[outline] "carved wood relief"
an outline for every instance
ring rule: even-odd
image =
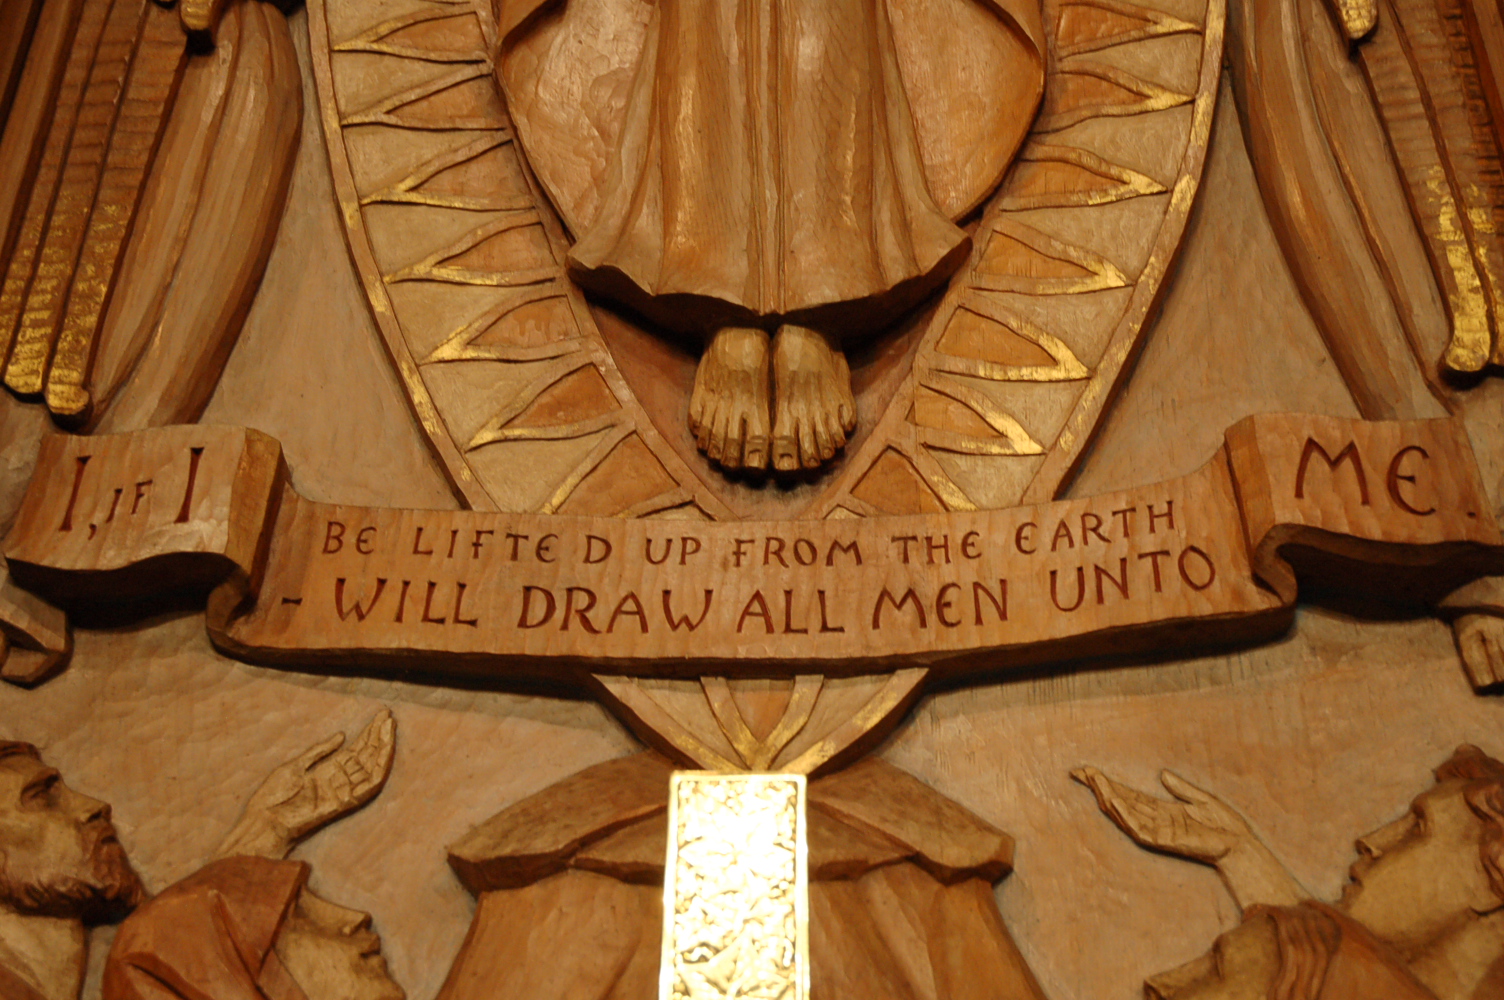
[[[645,516],[675,511],[720,519],[757,511],[815,517],[1001,507],[1054,496],[1083,450],[1153,304],[1194,196],[1214,105],[1223,17],[1218,5],[1177,16],[1135,6],[1082,3],[1046,13],[1051,89],[1013,171],[974,222],[975,253],[938,306],[910,322],[880,350],[901,357],[898,372],[855,369],[860,424],[839,467],[776,501],[752,484],[730,482],[696,455],[683,419],[689,398],[664,392],[678,377],[672,346],[644,358],[643,334],[620,329],[631,321],[588,307],[565,272],[568,241],[530,172],[497,92],[484,39],[495,36],[488,9],[417,7],[376,24],[332,5],[312,8],[313,24],[330,26],[314,46],[345,215],[365,283],[417,411],[467,505],[488,509]],[[588,13],[568,14],[556,30],[573,45],[602,44],[577,34],[598,28]],[[1113,234],[1113,245],[1089,246],[1094,224]],[[451,329],[424,326],[456,315],[466,318]],[[414,241],[413,232],[432,231],[432,249]],[[514,481],[525,466],[529,495]]]
[[[3,1000],[476,999],[512,993],[556,1000],[858,996],[1272,1000],[1482,1000],[1503,994],[1499,689],[1504,688],[1504,393],[1498,383],[1503,17],[1481,0],[324,0],[288,11],[258,0],[0,0],[0,771],[0,996]]]

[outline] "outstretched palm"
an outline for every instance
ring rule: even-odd
[[[395,722],[389,710],[381,710],[347,748],[344,733],[333,734],[294,759],[274,769],[250,798],[241,819],[220,848],[220,855],[243,854],[283,857],[297,840],[366,804],[382,789],[389,774],[395,750]]]
[[[1071,772],[1074,778],[1092,789],[1102,810],[1138,843],[1146,847],[1210,864],[1216,864],[1236,847],[1254,839],[1247,821],[1227,804],[1168,770],[1161,772],[1161,783],[1175,798],[1167,801],[1113,781],[1095,767],[1083,767]]]
[[[293,841],[362,806],[377,794],[388,776],[393,758],[395,725],[390,712],[383,709],[347,748],[343,732],[334,734],[272,772],[250,799],[246,811],[261,811]]]

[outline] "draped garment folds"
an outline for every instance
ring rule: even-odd
[[[121,926],[107,959],[102,988],[103,1000],[308,1000],[274,952],[274,943],[309,874],[306,863],[236,856],[211,863],[142,905]]]
[[[1254,906],[1248,910],[1241,925],[1219,938],[1212,952],[1186,965],[1148,980],[1145,995],[1153,1000],[1303,1000],[1436,1000],[1435,995],[1414,976],[1398,953],[1340,910],[1315,901],[1292,907]],[[1478,996],[1495,994],[1483,989]]]
[[[579,280],[670,324],[685,304],[724,318],[812,316],[839,306],[902,309],[929,291],[964,261],[970,240],[955,223],[997,186],[1027,132],[1043,90],[1044,66],[1040,0],[656,0],[498,0],[501,49],[497,69],[517,133],[535,171],[576,239],[570,263]]]
[[[491,1000],[502,996],[538,1000],[653,1000],[658,994],[667,808],[671,763],[646,751],[589,768],[502,811],[450,848],[450,864],[478,900],[475,918],[437,1000]],[[871,758],[809,784],[807,821],[810,886],[810,994],[828,1000],[1043,1000],[1042,993],[1002,922],[992,888],[1011,868],[1012,838],[892,765]]]

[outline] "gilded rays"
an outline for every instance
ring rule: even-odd
[[[373,24],[369,8],[349,0],[332,0],[311,10],[315,60],[331,142],[337,186],[356,256],[385,337],[410,395],[460,494],[475,508],[624,516],[704,517],[725,512],[661,443],[627,390],[579,293],[564,275],[564,232],[527,172],[493,75],[494,30],[488,4],[419,0]]]
[[[1220,55],[1223,5],[1213,2],[1193,18],[1180,3],[1174,12],[1122,0],[1062,0],[1045,8],[1052,31],[1050,73],[1035,130],[975,228],[971,268],[955,282],[929,324],[908,386],[909,406],[890,413],[856,461],[853,476],[821,498],[820,516],[844,517],[998,507],[1053,498],[1079,459],[1136,343],[1185,221],[1207,141]]]
[[[459,494],[473,507],[640,516],[729,517],[733,512],[664,439],[631,391],[581,295],[565,275],[566,239],[557,217],[529,172],[493,77],[494,26],[485,0],[405,0],[376,12],[354,0],[313,0],[314,58],[336,182],[356,262],[408,394]],[[974,255],[926,321],[909,375],[862,444],[855,446],[802,516],[831,517],[1006,506],[1056,491],[1081,454],[1135,346],[1182,231],[1199,175],[1220,66],[1222,0],[1048,0],[1049,83],[1035,128],[1002,186],[972,225]]]

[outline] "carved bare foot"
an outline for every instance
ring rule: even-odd
[[[766,469],[769,444],[769,337],[765,330],[729,326],[714,333],[699,362],[689,409],[689,426],[701,451],[726,468]]]
[[[781,471],[816,468],[834,456],[855,426],[856,411],[847,359],[821,332],[787,324],[779,329],[773,341],[774,412],[772,453],[774,466]]]

